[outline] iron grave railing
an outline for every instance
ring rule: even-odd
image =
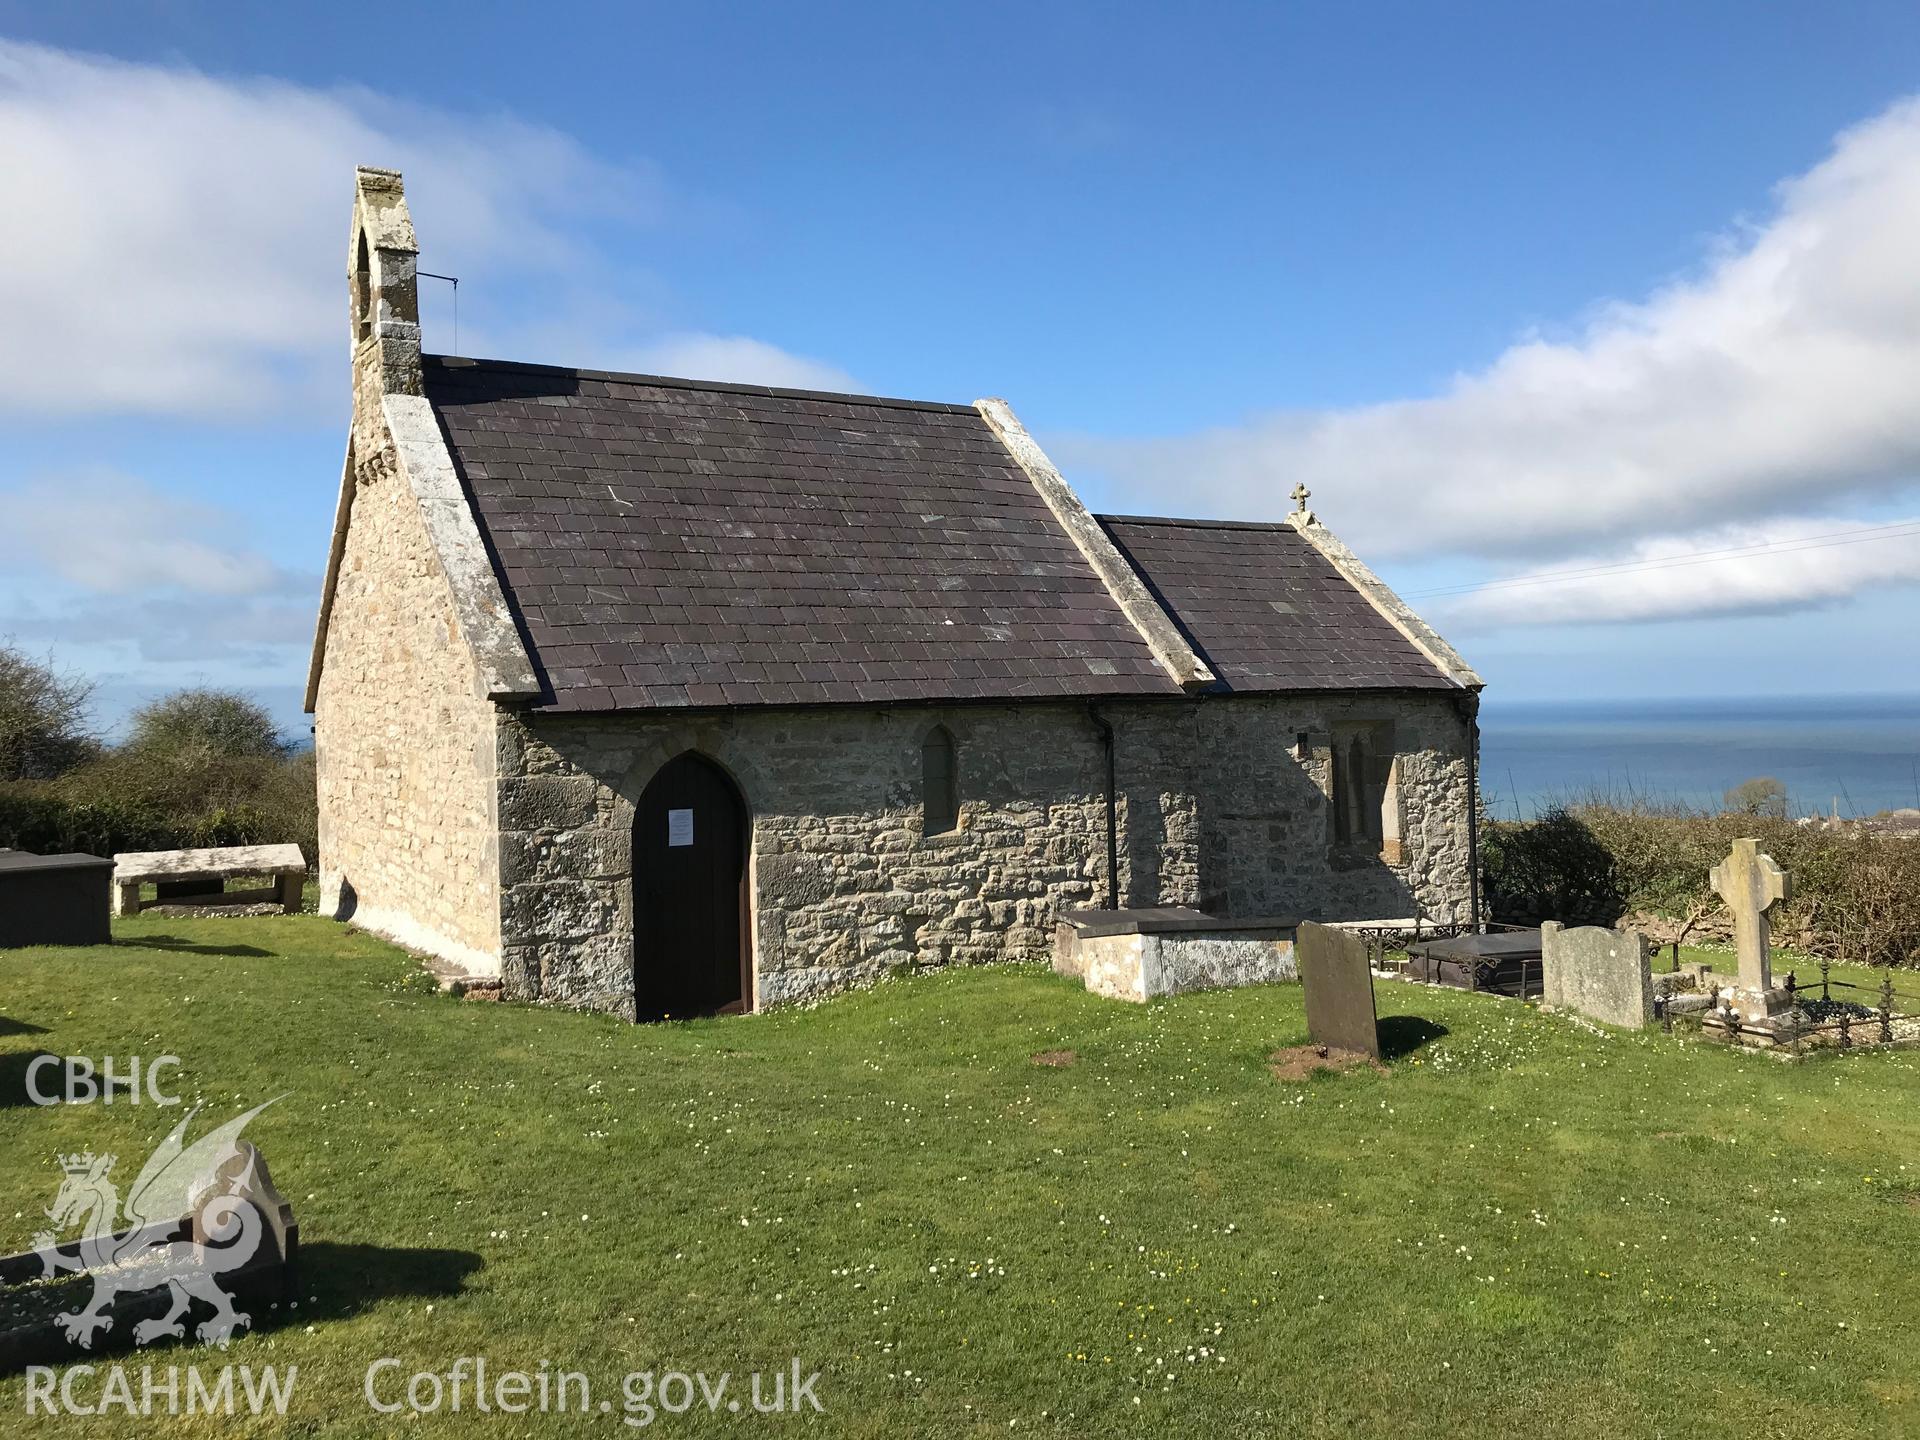
[[[1397,953],[1402,954],[1410,947],[1427,941],[1456,939],[1477,934],[1524,933],[1537,930],[1536,926],[1491,922],[1475,925],[1469,922],[1429,922],[1417,919],[1410,925],[1377,924],[1341,927],[1363,939],[1373,970],[1405,970],[1406,965],[1391,958]],[[1519,969],[1519,995],[1536,997],[1542,989],[1542,969],[1538,957],[1453,957],[1452,961],[1464,975],[1467,990],[1506,990],[1491,983],[1495,970]],[[1431,986],[1450,983],[1440,978],[1439,967],[1429,967],[1420,979]]]
[[[1877,986],[1833,978],[1831,960],[1818,960],[1819,981],[1802,984],[1795,971],[1788,971],[1783,983],[1788,1002],[1764,1029],[1774,1048],[1797,1055],[1823,1050],[1842,1051],[1920,1043],[1920,993],[1896,987],[1894,967],[1885,967]],[[1669,1034],[1674,1029],[1675,1013],[1669,996],[1656,1000],[1656,1017]],[[1717,983],[1708,994],[1706,1015],[1717,1013],[1721,987]],[[1750,1026],[1727,1032],[1727,1038],[1736,1040],[1752,1031]]]

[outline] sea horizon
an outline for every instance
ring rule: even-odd
[[[1857,817],[1920,804],[1920,693],[1873,692],[1831,696],[1694,697],[1627,701],[1592,699],[1501,699],[1491,690],[1483,700],[1481,784],[1493,815],[1529,818],[1554,804],[1597,796],[1718,809],[1727,791],[1748,779],[1770,775],[1787,786],[1789,814]]]

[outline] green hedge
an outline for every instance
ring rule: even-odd
[[[1726,934],[1726,909],[1711,892],[1707,873],[1729,852],[1733,839],[1751,835],[1793,878],[1795,896],[1776,917],[1775,936],[1782,943],[1858,963],[1920,965],[1920,843],[1850,826],[1831,827],[1749,815],[1705,815],[1600,805],[1555,808],[1532,822],[1486,822],[1483,850],[1485,890],[1494,919],[1527,924],[1552,917],[1570,923],[1613,923],[1634,913],[1662,917],[1707,938]]]
[[[49,781],[0,782],[0,847],[47,853],[77,851],[109,856],[123,851],[273,843],[298,843],[311,864],[318,854],[312,757],[227,759],[185,765],[121,751]]]

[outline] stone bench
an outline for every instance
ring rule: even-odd
[[[115,916],[129,916],[155,905],[226,906],[278,904],[286,914],[299,911],[308,866],[298,845],[282,844],[116,854],[114,858]],[[271,887],[229,891],[224,888],[227,879],[262,874],[275,877]],[[143,902],[140,892],[144,883],[156,885],[156,899]]]

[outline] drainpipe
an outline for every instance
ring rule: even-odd
[[[1100,734],[1104,752],[1107,860],[1107,910],[1120,909],[1117,886],[1118,856],[1115,731],[1111,723],[1100,711],[1096,704],[1088,703],[1088,716]]]
[[[1467,764],[1469,791],[1468,828],[1470,897],[1470,922],[1474,934],[1483,933],[1481,885],[1479,862],[1479,803],[1478,770],[1480,735],[1477,717],[1478,698],[1476,694],[1461,701],[1460,710],[1467,727]]]

